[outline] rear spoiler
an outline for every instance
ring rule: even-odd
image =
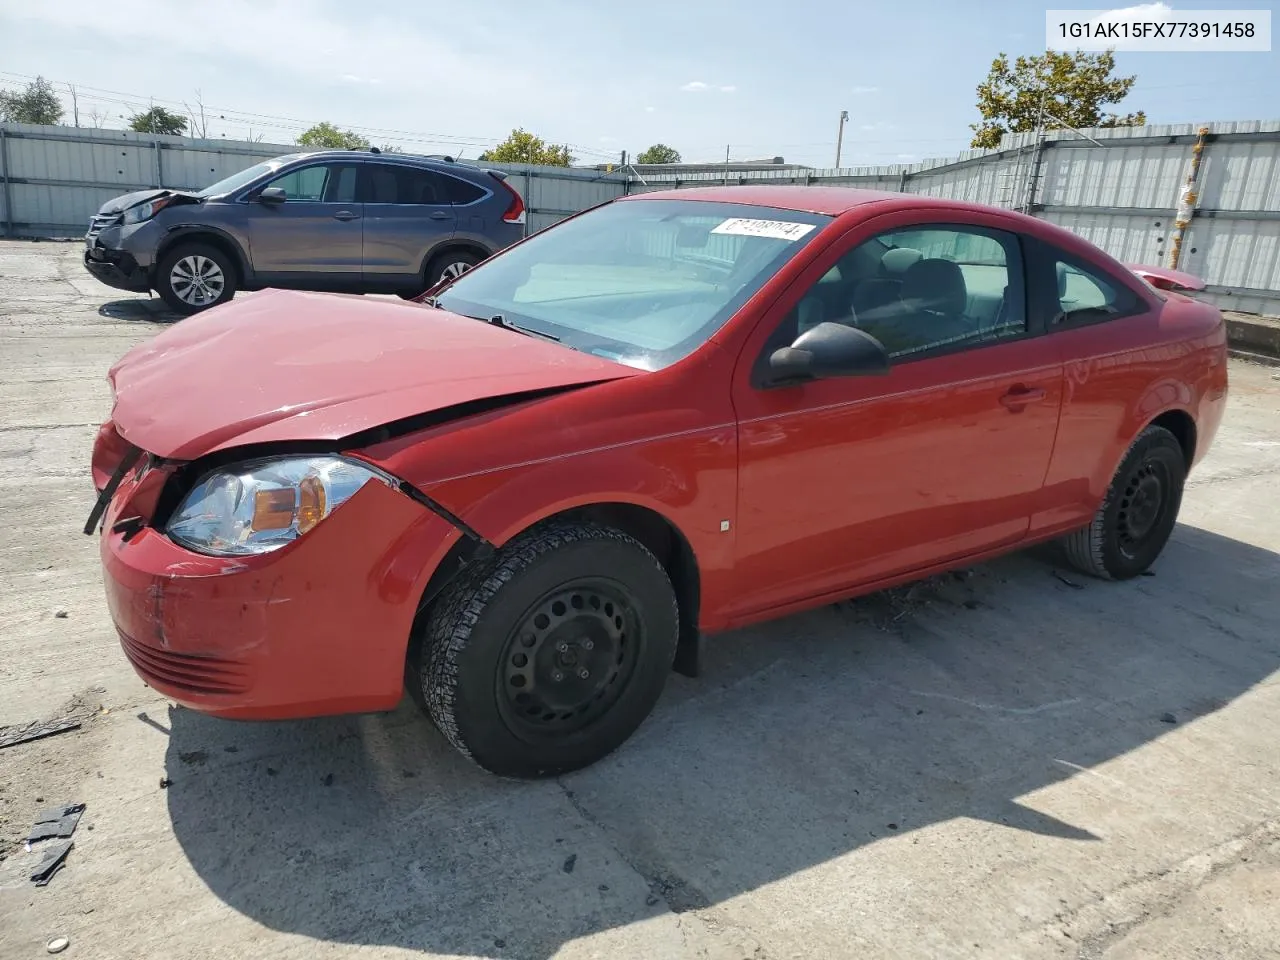
[[[1206,290],[1207,282],[1199,277],[1184,272],[1157,266],[1125,264],[1130,271],[1157,289],[1179,292],[1194,292]]]

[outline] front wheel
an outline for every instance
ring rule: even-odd
[[[1063,543],[1068,560],[1080,571],[1099,577],[1120,580],[1135,577],[1147,570],[1163,550],[1173,531],[1179,510],[1187,472],[1186,458],[1177,438],[1167,429],[1152,424],[1141,432],[1124,457],[1095,516],[1089,526],[1064,537]]]
[[[234,267],[227,255],[217,248],[203,243],[179,244],[163,256],[157,266],[155,288],[170,308],[182,315],[190,315],[230,300],[236,292],[236,276]]]
[[[678,629],[676,597],[665,571],[649,549],[622,532],[592,523],[553,524],[520,536],[489,561],[479,564],[446,590],[425,623],[410,681],[419,684],[430,717],[456,748],[486,770],[504,776],[527,778],[557,775],[592,764],[617,748],[640,726],[658,700],[675,655]]]

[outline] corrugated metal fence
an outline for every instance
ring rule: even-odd
[[[1071,133],[1054,131],[1039,139],[1031,133],[1006,137],[999,150],[966,152],[955,158],[900,165],[832,170],[714,171],[638,177],[592,170],[502,165],[528,204],[531,231],[541,229],[573,213],[623,194],[712,184],[797,183],[855,186],[958,199],[1026,210],[1078,233],[1124,261],[1168,264],[1178,197],[1190,168],[1200,126],[1188,124]],[[262,159],[296,151],[297,146],[194,140],[114,130],[0,125],[0,225],[8,236],[78,236],[97,207],[120,193],[161,185],[194,190]],[[1280,315],[1280,122],[1207,123],[1196,190],[1195,212],[1182,242],[1179,268],[1206,278],[1212,299],[1227,309]]]

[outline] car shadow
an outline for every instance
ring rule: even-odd
[[[164,324],[170,324],[181,320],[182,316],[170,309],[161,298],[138,298],[116,299],[103,304],[98,309],[98,314],[107,319]]]
[[[167,800],[176,837],[200,879],[227,905],[269,928],[334,942],[487,957],[547,957],[569,940],[659,915],[715,906],[876,842],[963,816],[1080,845],[1102,843],[1087,825],[1056,818],[1019,799],[1156,740],[1186,722],[1219,709],[1280,668],[1273,590],[1280,555],[1182,525],[1151,577],[1110,584],[1064,571],[1052,549],[1039,549],[904,588],[712,639],[700,680],[673,676],[659,708],[629,744],[597,766],[554,781],[523,783],[494,779],[455,754],[435,730],[406,705],[392,714],[288,723],[232,724],[178,709],[171,712]]]

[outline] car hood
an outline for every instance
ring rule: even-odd
[[[126,354],[108,373],[115,397],[111,421],[127,442],[166,459],[187,460],[230,447],[285,441],[333,441],[406,418],[488,400],[578,386],[636,375],[641,371],[493,325],[421,305],[340,295],[268,290],[190,317]]]
[[[134,206],[162,196],[176,195],[198,201],[202,199],[195,194],[165,189],[147,189],[123,195],[112,199],[103,204],[98,211],[99,215],[108,215],[120,213]]]

